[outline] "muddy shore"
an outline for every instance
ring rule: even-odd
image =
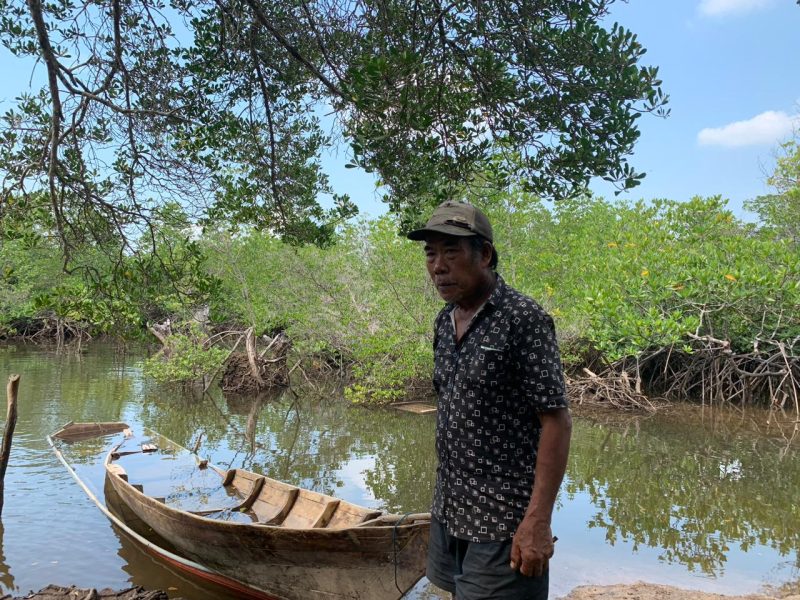
[[[777,590],[774,595],[758,594],[753,594],[737,596],[723,595],[641,582],[631,584],[622,584],[598,586],[588,585],[578,587],[560,600],[779,600],[800,600],[800,590]]]

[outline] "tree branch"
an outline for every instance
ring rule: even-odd
[[[314,65],[305,57],[301,54],[297,47],[292,44],[285,36],[274,27],[265,13],[256,0],[246,0],[247,4],[251,7],[258,21],[274,38],[282,46],[286,49],[293,58],[304,66],[332,93],[336,96],[345,100],[349,100],[348,95],[329,79]]]

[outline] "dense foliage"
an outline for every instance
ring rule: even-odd
[[[780,152],[777,158],[775,170],[767,180],[768,184],[774,188],[774,193],[758,197],[746,203],[746,207],[758,214],[765,228],[775,236],[794,244],[795,248],[800,248],[800,138],[797,137],[780,145]]]
[[[90,268],[62,274],[63,258],[45,194],[10,196],[0,220],[0,335],[52,333],[59,339],[106,333],[126,337],[143,335],[148,324],[170,319],[191,347],[185,326],[199,309],[209,314],[209,327],[217,330],[253,328],[257,335],[284,332],[300,359],[349,372],[352,377],[348,393],[354,401],[386,402],[407,394],[410,384],[427,381],[431,367],[431,325],[441,302],[427,279],[421,247],[396,233],[404,216],[396,214],[340,225],[325,245],[296,246],[259,227],[195,227],[183,207],[171,202],[157,209],[146,237],[124,242],[114,235],[102,246],[85,241],[73,249]],[[501,273],[510,284],[537,299],[555,317],[566,364],[575,372],[586,366],[630,370],[638,377],[641,365],[661,354],[648,368],[661,370],[661,378],[679,382],[687,396],[696,392],[692,379],[718,378],[725,368],[740,380],[716,394],[748,401],[769,396],[800,407],[800,255],[797,242],[800,150],[796,140],[785,144],[772,178],[775,194],[754,199],[749,205],[762,220],[751,224],[736,217],[719,197],[627,203],[583,197],[550,204],[517,187],[500,188],[466,197],[487,210],[495,227]],[[182,380],[213,372],[225,356],[202,349],[161,370],[168,379]],[[673,357],[682,373],[670,371]]]
[[[536,298],[555,317],[567,364],[574,369],[584,365],[590,352],[606,364],[664,349],[690,353],[697,338],[726,341],[731,352],[763,352],[777,342],[795,359],[800,326],[800,256],[795,245],[767,222],[760,226],[736,219],[719,197],[695,198],[688,202],[614,203],[591,197],[549,205],[521,191],[507,191],[486,199],[495,228],[500,258],[499,272],[514,286]],[[441,303],[426,276],[421,248],[397,234],[397,217],[389,216],[341,227],[334,245],[295,247],[259,230],[209,230],[190,240],[178,214],[172,214],[160,231],[174,253],[192,251],[198,260],[178,278],[194,300],[159,282],[160,263],[147,263],[147,280],[133,280],[116,298],[96,293],[98,282],[106,281],[101,271],[94,280],[53,277],[58,268],[58,249],[53,245],[23,252],[23,235],[3,242],[0,255],[5,276],[0,287],[0,314],[7,329],[17,320],[46,312],[81,323],[92,332],[125,331],[121,324],[143,323],[168,315],[189,317],[192,308],[210,305],[210,321],[216,328],[253,326],[257,332],[284,331],[293,342],[295,352],[311,361],[347,368],[353,377],[348,394],[355,401],[388,401],[404,395],[410,382],[427,380],[431,367],[431,323]],[[206,353],[195,367],[206,373],[214,371]]]
[[[0,335],[24,334],[30,336],[40,333],[49,338],[84,337],[102,333],[125,337],[141,336],[147,322],[191,313],[192,307],[205,302],[219,283],[208,275],[204,267],[205,258],[197,241],[192,238],[192,229],[182,209],[174,204],[167,204],[154,213],[148,236],[134,243],[140,252],[126,252],[123,244],[98,245],[86,243],[74,247],[74,256],[84,267],[65,271],[64,255],[52,228],[48,228],[36,201],[39,197],[10,197],[6,206],[12,208],[0,217]]]
[[[228,353],[225,349],[205,344],[206,336],[199,325],[191,324],[185,332],[175,333],[168,338],[168,345],[159,352],[148,358],[144,363],[144,373],[158,382],[163,383],[184,383],[189,384],[199,382],[205,385],[215,376]]]
[[[223,321],[246,321],[262,331],[285,330],[301,352],[325,361],[343,361],[354,366],[355,384],[351,389],[355,398],[387,400],[398,397],[407,381],[424,376],[430,369],[430,331],[437,304],[433,290],[427,283],[419,248],[396,234],[396,219],[385,217],[373,222],[363,222],[343,228],[340,240],[334,247],[326,249],[314,247],[294,248],[260,232],[236,237],[220,232],[208,240],[210,271],[223,282],[223,292],[212,306],[212,318]]]
[[[465,0],[451,3],[359,0],[282,0],[270,3],[257,0],[131,0],[42,2],[38,0],[0,0],[0,43],[17,57],[35,59],[46,76],[46,85],[18,98],[14,107],[0,117],[0,215],[8,198],[47,191],[46,211],[54,236],[71,263],[81,264],[80,247],[88,242],[131,254],[162,206],[178,200],[197,217],[268,231],[287,241],[329,243],[336,225],[357,210],[347,197],[332,190],[319,162],[324,149],[342,145],[351,165],[377,174],[393,211],[405,225],[419,218],[424,207],[492,164],[498,181],[521,180],[537,195],[561,197],[585,186],[591,176],[600,176],[628,189],[642,178],[626,161],[639,134],[636,119],[644,112],[662,112],[666,102],[656,68],[639,64],[645,52],[635,35],[607,18],[614,0],[529,0],[512,4],[502,0]]]

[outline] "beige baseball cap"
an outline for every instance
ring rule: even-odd
[[[407,233],[407,238],[412,240],[419,241],[425,240],[430,232],[456,236],[472,236],[479,235],[493,243],[493,232],[490,222],[484,213],[469,203],[453,201],[445,201],[437,207],[424,227]]]

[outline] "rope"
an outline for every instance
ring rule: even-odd
[[[398,563],[398,550],[397,529],[408,516],[412,514],[411,512],[407,512],[394,524],[392,532],[392,542],[394,554],[394,578],[395,586],[401,595],[405,592],[399,586],[397,577]]]

